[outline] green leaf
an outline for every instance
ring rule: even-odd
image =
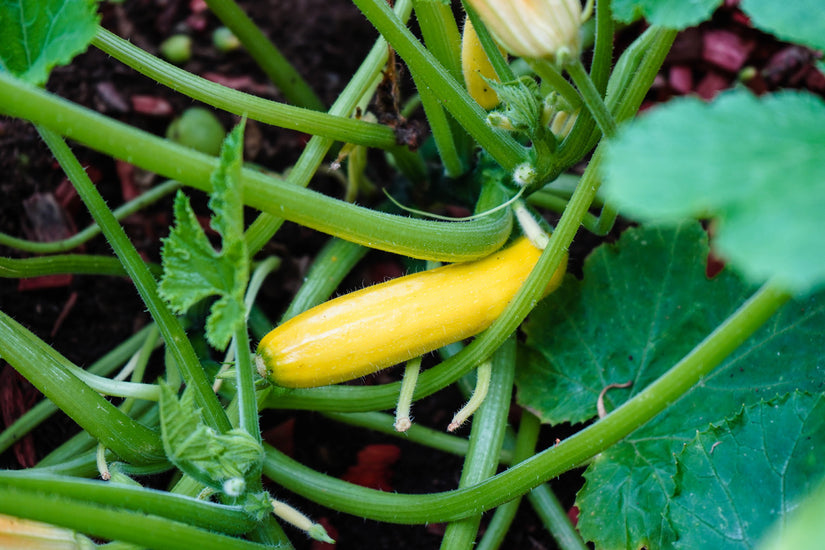
[[[778,2],[774,0],[743,0],[740,5],[741,9],[749,16],[753,25],[776,36],[782,40],[799,43],[815,49],[825,49],[825,11],[820,0],[795,0],[791,2]]]
[[[562,287],[540,303],[524,326],[527,335],[525,355],[517,373],[518,401],[547,422],[583,422],[595,416],[600,391],[611,384],[633,381],[631,388],[608,390],[603,400],[608,413],[645,388],[693,348],[752,294],[752,289],[727,269],[709,281],[705,275],[705,262],[709,250],[706,235],[697,222],[686,222],[674,227],[644,227],[627,230],[615,245],[602,245],[585,261],[583,282],[569,276]],[[586,483],[578,497],[580,531],[601,548],[667,547],[675,536],[662,512],[675,488],[673,455],[701,428],[735,413],[744,404],[798,389],[821,392],[824,371],[817,358],[825,342],[825,296],[815,296],[802,301],[789,303],[706,379],[658,417],[594,459],[585,473]]]
[[[783,517],[776,521],[769,533],[758,547],[761,550],[795,550],[801,548],[816,548],[825,538],[825,524],[822,520],[822,512],[825,508],[825,484],[820,481],[818,488],[802,502],[796,510],[792,511],[789,518]]]
[[[613,0],[612,5],[613,15],[616,20],[629,23],[643,16],[652,24],[660,25],[664,27],[681,30],[709,19],[718,6],[722,3],[722,0]]]
[[[160,421],[163,445],[169,460],[181,470],[200,482],[220,492],[227,492],[236,497],[242,490],[228,491],[228,487],[243,488],[243,480],[248,473],[256,471],[263,462],[263,448],[251,435],[240,429],[234,429],[221,435],[203,423],[200,413],[194,403],[194,394],[186,389],[179,401],[170,386],[161,384]]]
[[[244,123],[242,122],[227,136],[221,152],[220,163],[210,179],[214,188],[208,205],[213,212],[211,227],[221,235],[222,247],[220,251],[215,250],[200,225],[187,197],[180,190],[175,198],[174,209],[176,223],[163,243],[162,258],[164,273],[159,288],[160,294],[176,312],[182,313],[204,298],[215,295],[220,297],[212,306],[206,324],[206,334],[210,344],[217,349],[224,349],[237,328],[245,324],[244,292],[249,278],[249,261],[243,231],[243,207],[238,184],[242,162],[242,144]]]
[[[693,97],[675,100],[626,125],[608,148],[604,164],[605,194],[626,214],[640,220],[670,222],[687,217],[715,217],[715,250],[754,283],[774,278],[790,291],[801,294],[810,291],[825,282],[825,241],[821,237],[824,226],[821,213],[825,208],[825,165],[822,161],[822,147],[825,142],[825,102],[812,94],[788,91],[758,98],[745,91],[732,91],[707,104]]]
[[[34,85],[44,85],[53,66],[69,64],[75,56],[85,51],[96,33],[99,20],[96,10],[98,4],[93,0],[1,0],[0,8],[0,71],[8,72]]]
[[[795,392],[767,402],[762,402],[745,408],[733,418],[699,433],[677,457],[676,492],[669,503],[669,515],[671,523],[678,536],[675,548],[753,549],[775,520],[784,516],[797,507],[804,496],[811,492],[825,471],[821,457],[825,451],[825,401],[822,396]]]

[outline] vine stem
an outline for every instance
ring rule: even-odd
[[[363,488],[319,473],[296,462],[272,448],[268,448],[264,464],[264,474],[292,491],[337,510],[375,520],[406,524],[451,521],[476,514],[481,510],[490,509],[530,490],[544,482],[582,464],[619,441],[665,410],[698,383],[774,314],[791,297],[785,290],[768,282],[671,369],[638,394],[605,417],[560,443],[501,473],[472,487],[426,495],[408,495],[390,494]]]
[[[348,113],[337,116],[273,101],[235,90],[200,77],[155,57],[105,29],[99,28],[93,40],[93,45],[135,70],[180,93],[226,111],[271,125],[367,146],[388,149],[396,147],[395,135],[391,128],[383,125],[350,118]]]
[[[244,189],[243,202],[277,217],[288,219],[302,225],[375,248],[413,257],[438,261],[465,261],[485,256],[500,248],[510,234],[511,220],[508,212],[497,212],[484,218],[465,222],[437,222],[394,215],[354,205],[283,181],[250,169],[242,169],[241,179]],[[210,175],[217,165],[216,159],[108,118],[27,84],[0,71],[0,112],[27,119],[50,130],[81,142],[97,150],[207,192],[211,192]]]
[[[604,136],[609,139],[615,135],[617,127],[616,122],[606,105],[601,95],[597,89],[590,76],[585,69],[580,59],[578,57],[565,64],[565,68],[570,75],[577,87],[584,103],[593,116]]]
[[[128,273],[161,332],[166,343],[172,352],[179,367],[185,375],[187,384],[193,388],[197,404],[201,407],[205,422],[214,429],[224,432],[230,429],[230,424],[206,377],[195,352],[180,323],[163,302],[158,294],[156,282],[124,231],[79,162],[63,139],[52,131],[38,126],[38,130],[72,183]]]

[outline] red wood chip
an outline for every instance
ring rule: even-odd
[[[735,33],[725,30],[710,30],[703,35],[703,43],[702,58],[720,68],[732,72],[737,72],[743,67],[755,45],[754,42],[745,40]]]
[[[693,87],[693,75],[690,67],[682,65],[675,65],[669,68],[668,80],[671,88],[678,93],[682,94],[686,94],[692,91]]]
[[[348,469],[341,479],[366,487],[384,491],[391,491],[392,466],[400,457],[401,451],[398,446],[390,444],[374,444],[365,446],[358,454],[356,464]]]
[[[730,78],[715,72],[710,72],[704,76],[697,86],[695,92],[702,98],[708,100],[712,99],[717,94],[721,91],[728,88],[730,84]]]
[[[164,117],[171,116],[174,112],[172,105],[165,99],[158,97],[146,95],[134,95],[130,98],[133,110],[139,113],[153,116]]]

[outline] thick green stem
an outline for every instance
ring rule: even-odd
[[[263,473],[287,488],[334,509],[372,519],[400,523],[420,523],[450,521],[469,516],[494,507],[532,489],[542,483],[580,465],[619,441],[665,410],[698,383],[775,313],[790,297],[785,291],[768,284],[757,292],[712,333],[666,373],[616,410],[573,436],[500,474],[469,488],[428,495],[398,495],[362,488],[319,473],[296,462],[275,450],[268,447]]]
[[[253,374],[255,370],[251,358],[249,338],[246,325],[244,324],[236,329],[233,339],[233,344],[235,348],[236,364],[237,396],[240,422],[238,426],[259,442],[261,441],[261,437],[259,425],[259,417],[255,392]]]
[[[459,487],[471,486],[488,478],[495,473],[507,425],[507,417],[510,407],[515,370],[516,356],[516,340],[512,336],[492,357],[492,375],[489,390],[482,405],[473,417],[469,446],[459,482]],[[442,549],[457,550],[463,548],[472,548],[476,538],[481,519],[480,513],[449,524],[441,544]]]
[[[594,84],[579,58],[577,58],[567,63],[565,67],[573,80],[582,96],[583,101],[595,120],[601,130],[603,135],[608,139],[615,135],[616,131],[616,122],[607,107],[599,91]]]
[[[241,176],[246,204],[306,226],[372,247],[414,257],[439,261],[465,261],[479,258],[500,248],[509,235],[511,227],[510,214],[504,210],[469,222],[437,222],[392,215],[360,207],[298,187],[245,168]],[[215,159],[107,118],[28,85],[0,72],[0,111],[35,122],[113,156],[205,191],[211,191],[210,174],[217,164]]]
[[[136,250],[79,162],[62,138],[50,130],[38,128],[41,135],[62,167],[125,268],[161,332],[167,345],[172,351],[178,365],[195,394],[196,403],[203,409],[202,413],[207,425],[222,432],[230,428],[229,422],[206,378],[199,361],[180,323],[163,302],[157,292],[157,284]]]
[[[197,548],[201,550],[265,550],[271,547],[217,533],[210,528],[199,528],[188,524],[149,514],[144,511],[130,511],[103,505],[90,504],[84,500],[67,498],[39,491],[6,487],[0,487],[0,512],[69,528],[89,535],[107,539],[124,541],[159,550],[178,550],[182,548]]]
[[[154,323],[140,330],[89,366],[86,371],[93,374],[105,376],[117,369],[141,348],[143,344],[156,329]],[[7,450],[10,446],[53,414],[59,410],[56,405],[46,398],[30,409],[3,431],[0,435],[0,454]]]
[[[591,78],[600,95],[604,96],[612,65],[613,58],[614,24],[611,7],[611,0],[597,0],[596,5],[596,20],[595,43],[591,65]]]
[[[44,275],[63,274],[73,274],[123,276],[128,274],[121,263],[116,257],[76,254],[59,254],[48,256],[16,259],[0,257],[0,278],[26,278]],[[154,264],[148,264],[147,267],[153,276],[159,276],[162,272],[161,266]]]
[[[143,511],[174,520],[188,523],[196,527],[206,528],[229,534],[242,534],[247,532],[254,526],[254,522],[243,510],[241,506],[226,506],[203,500],[135,486],[109,483],[43,473],[36,471],[7,471],[0,471],[0,487],[31,491],[38,491],[60,497],[82,500],[90,504],[116,506],[125,510]]]
[[[510,171],[527,160],[527,150],[511,137],[490,127],[486,122],[486,112],[472,99],[459,81],[452,77],[450,73],[413,35],[391,10],[384,0],[354,0],[355,4],[406,62],[411,69],[435,94],[440,100],[445,108],[467,131],[501,166]]]
[[[348,113],[337,116],[267,100],[226,87],[197,76],[151,55],[104,29],[100,28],[93,42],[95,46],[141,73],[176,91],[213,106],[238,115],[276,126],[315,135],[320,135],[334,139],[382,149],[396,147],[395,133],[388,127],[351,118]],[[105,127],[97,130],[105,131]]]
[[[251,56],[267,75],[270,79],[281,91],[288,101],[294,105],[318,111],[324,110],[324,104],[307,83],[275,46],[233,0],[205,0],[210,9],[237,37]]]
[[[0,355],[52,402],[94,437],[125,460],[140,464],[166,461],[160,439],[157,433],[131,419],[74,375],[71,368],[79,369],[36,336],[4,313],[0,312]]]

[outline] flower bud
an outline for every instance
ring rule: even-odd
[[[579,30],[582,18],[582,8],[579,0],[469,0],[472,7],[478,14],[490,31],[504,48],[515,56],[555,60],[558,54],[563,52],[576,57],[579,51]]]

